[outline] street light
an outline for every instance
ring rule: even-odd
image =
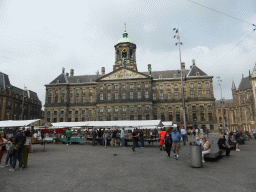
[[[217,81],[219,86],[220,86],[221,96],[221,103],[222,111],[223,125],[224,123],[223,128],[225,132],[226,130],[225,120],[223,106],[224,100],[222,96],[222,89],[221,85],[222,81],[220,78],[220,76],[215,77],[219,80]]]
[[[175,37],[173,38],[177,38],[178,42],[175,43],[176,46],[179,45],[179,55],[180,59],[181,75],[181,83],[182,99],[183,115],[184,127],[187,131],[186,118],[185,102],[184,97],[184,92],[183,77],[183,71],[182,67],[181,54],[181,50],[180,45],[183,45],[182,41],[181,43],[180,40],[179,27],[178,29],[174,28],[173,31],[176,31],[174,32],[178,34],[173,36]]]

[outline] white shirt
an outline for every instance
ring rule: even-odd
[[[186,129],[183,128],[180,130],[182,135],[185,135],[187,133]]]
[[[29,145],[29,140],[30,139],[26,138],[26,141],[24,145]]]
[[[196,134],[198,131],[198,129],[196,129]]]
[[[124,138],[124,130],[121,130],[121,138]]]

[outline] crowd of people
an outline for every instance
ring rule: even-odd
[[[8,167],[12,167],[8,170],[10,171],[14,171],[15,170],[17,159],[19,162],[19,170],[23,170],[22,169],[27,167],[28,161],[28,153],[33,151],[32,148],[31,140],[29,131],[22,132],[24,131],[18,129],[14,132],[13,137],[8,138],[8,137],[4,131],[1,132],[0,143],[0,168]],[[6,154],[5,166],[1,165],[1,161],[5,152]]]

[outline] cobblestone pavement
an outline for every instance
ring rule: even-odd
[[[43,145],[33,145],[34,153],[29,154],[29,158],[28,167],[22,171],[8,172],[9,168],[4,168],[0,169],[0,192],[23,191],[86,191],[150,191],[189,191],[193,192],[198,191],[256,191],[256,184],[255,180],[256,172],[256,140],[246,141],[245,146],[240,146],[241,151],[239,152],[232,150],[230,159],[224,156],[216,161],[211,162],[207,161],[202,168],[194,168],[190,167],[190,146],[181,144],[180,156],[179,160],[175,160],[173,154],[168,159],[166,152],[160,151],[156,144],[152,147],[139,148],[133,153],[131,147],[122,148],[120,147],[108,147],[84,145],[69,145],[47,144],[46,147],[47,152],[42,152]],[[208,140],[212,143],[212,149],[217,150],[216,144],[217,136],[211,135]],[[2,165],[4,164],[5,156],[3,156]],[[195,139],[189,138],[189,142]]]

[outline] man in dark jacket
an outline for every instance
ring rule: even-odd
[[[22,170],[23,162],[22,154],[24,145],[26,141],[26,136],[24,135],[23,134],[19,129],[18,131],[17,129],[16,134],[14,138],[14,143],[16,150],[15,148],[12,162],[12,168],[8,171],[14,171],[16,166],[16,161],[18,157],[19,160],[19,170]]]

